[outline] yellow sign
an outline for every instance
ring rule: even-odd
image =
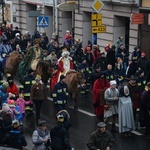
[[[102,14],[92,14],[92,27],[95,27],[103,25],[102,24]]]
[[[103,2],[100,1],[102,0],[95,0],[92,6],[92,7],[98,14],[103,7],[104,6]]]
[[[92,33],[105,33],[106,31],[106,26],[101,26],[97,27],[92,27]]]

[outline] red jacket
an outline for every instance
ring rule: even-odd
[[[15,83],[14,83],[12,87],[8,86],[7,91],[9,93],[11,93],[17,95],[19,94],[18,89]]]

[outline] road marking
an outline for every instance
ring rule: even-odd
[[[137,131],[134,130],[130,132],[132,133],[139,136],[143,135],[143,134]],[[117,127],[119,127],[119,124],[117,123],[114,125]],[[112,124],[112,122],[107,122],[110,124]]]
[[[94,114],[81,109],[78,109],[78,112],[80,112],[89,116],[93,117],[97,116]],[[53,99],[49,97],[48,96],[48,100],[53,101]],[[74,107],[72,106],[68,106],[69,108],[74,109]]]

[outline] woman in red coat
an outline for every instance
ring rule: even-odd
[[[104,114],[104,104],[105,106],[104,94],[105,90],[110,87],[109,81],[107,80],[104,72],[103,71],[100,75],[100,77],[94,82],[93,91],[93,99],[94,97],[93,102],[93,104],[95,108],[95,113],[97,117],[98,117],[100,121],[104,121],[104,116],[103,118]]]

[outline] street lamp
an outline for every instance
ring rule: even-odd
[[[4,8],[5,4],[4,0],[0,0],[0,4],[2,7],[2,20],[4,24],[5,22],[5,21],[4,14],[5,16],[4,12]]]

